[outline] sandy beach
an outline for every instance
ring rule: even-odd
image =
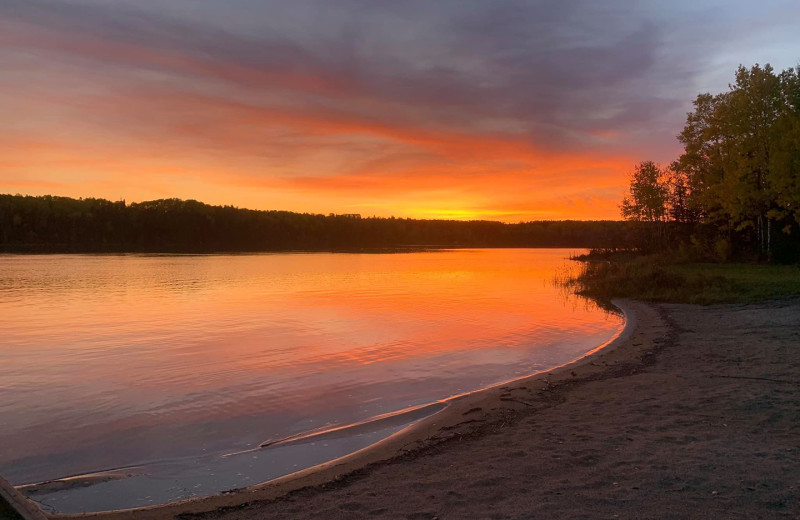
[[[624,333],[612,345],[587,358],[554,371],[455,399],[445,410],[374,447],[314,469],[304,471],[258,487],[159,508],[90,516],[97,518],[223,518],[227,520],[269,518],[798,518],[800,512],[800,300],[717,306],[658,305],[621,301],[629,321]]]

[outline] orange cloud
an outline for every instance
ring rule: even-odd
[[[573,218],[616,218],[626,172],[635,159],[618,153],[576,152],[550,149],[522,133],[468,130],[404,115],[385,103],[340,108],[329,102],[332,97],[356,95],[347,81],[311,71],[259,70],[142,46],[79,35],[69,37],[39,28],[27,33],[20,25],[2,24],[11,31],[0,31],[0,43],[152,68],[207,77],[214,76],[281,90],[301,90],[327,96],[325,103],[261,104],[236,98],[230,90],[214,94],[159,81],[124,88],[118,84],[106,92],[30,94],[15,107],[17,115],[41,113],[40,121],[30,129],[5,131],[0,147],[4,158],[0,175],[0,191],[28,190],[33,194],[51,193],[133,200],[162,197],[196,198],[208,202],[259,208],[436,218],[519,220]],[[57,105],[61,117],[51,118],[47,108]]]

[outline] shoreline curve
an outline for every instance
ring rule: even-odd
[[[608,367],[651,354],[642,352],[635,347],[653,344],[647,340],[635,345],[631,340],[635,333],[643,334],[642,326],[656,330],[656,337],[665,334],[666,326],[654,310],[645,303],[629,300],[612,300],[613,304],[622,311],[623,321],[622,327],[612,338],[576,359],[565,364],[430,403],[420,408],[440,408],[380,441],[339,458],[258,484],[217,494],[144,507],[78,514],[46,513],[47,517],[56,520],[70,520],[78,518],[100,520],[118,520],[130,518],[156,520],[172,518],[177,515],[192,514],[237,507],[256,501],[271,501],[308,487],[323,487],[353,473],[374,465],[387,464],[401,457],[408,457],[438,444],[460,436],[470,435],[510,413],[537,405],[518,398],[512,393],[534,386],[546,392],[562,384],[592,379]],[[315,432],[312,436],[322,435],[328,432]],[[285,439],[278,442],[293,442],[295,439]]]

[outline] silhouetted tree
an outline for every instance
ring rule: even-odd
[[[593,247],[626,248],[634,245],[634,231],[628,223],[609,221],[588,222],[570,221],[550,221],[509,224],[486,221],[457,221],[384,218],[362,218],[359,214],[331,215],[306,214],[278,211],[257,211],[224,206],[213,206],[192,200],[166,199],[129,204],[98,199],[76,199],[49,196],[41,197],[0,195],[0,251],[41,252],[108,252],[115,251],[180,252],[269,251],[280,250],[342,250],[414,246],[477,247]]]
[[[621,205],[622,216],[628,220],[650,222],[657,222],[666,221],[668,214],[669,187],[666,173],[652,161],[645,161],[637,165],[631,175],[629,190],[629,196],[624,198]]]

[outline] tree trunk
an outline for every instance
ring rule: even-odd
[[[771,253],[771,219],[767,218],[767,245],[766,247],[768,255]]]

